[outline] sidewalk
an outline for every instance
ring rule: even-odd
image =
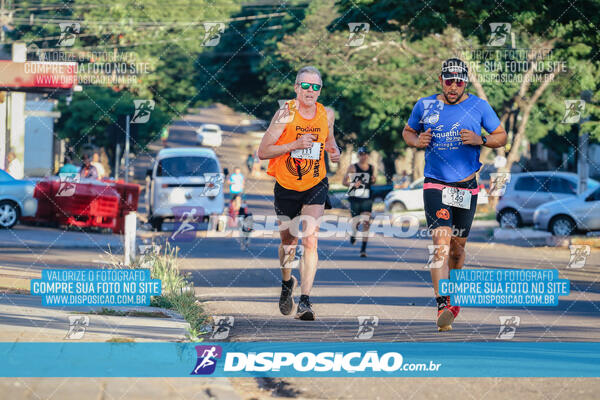
[[[68,248],[91,248],[101,250],[121,251],[123,246],[122,241],[122,235],[97,233],[74,230],[66,230],[48,227],[32,226],[19,224],[10,229],[0,230],[0,248],[9,248],[19,247],[27,249]]]
[[[78,341],[93,342],[105,342],[112,339],[138,342],[169,341],[177,342],[186,340],[186,334],[189,324],[179,315],[170,310],[153,307],[138,306],[128,307],[106,307],[107,309],[119,311],[139,311],[143,316],[122,316],[87,314],[92,311],[99,312],[103,307],[46,307],[41,305],[41,296],[0,293],[0,306],[2,310],[2,323],[0,331],[0,341],[7,342],[74,342]],[[78,340],[69,339],[65,338],[70,329],[69,316],[87,316],[89,321],[82,338]]]

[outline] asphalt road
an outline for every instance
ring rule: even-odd
[[[512,340],[557,342],[568,341],[600,341],[600,282],[600,252],[593,250],[583,269],[566,269],[570,254],[567,248],[524,248],[492,243],[468,243],[465,268],[557,268],[561,278],[571,279],[571,294],[561,299],[558,307],[522,308],[464,308],[450,332],[438,333],[434,322],[435,310],[429,274],[425,267],[430,241],[425,239],[374,237],[369,244],[367,259],[358,258],[359,245],[350,246],[347,237],[324,238],[319,243],[319,267],[311,297],[317,317],[315,322],[300,321],[279,314],[277,303],[280,287],[280,278],[277,257],[278,238],[276,234],[252,238],[248,249],[242,250],[235,238],[201,237],[192,242],[178,242],[182,270],[191,274],[196,293],[204,302],[205,309],[210,315],[235,317],[227,341],[355,341],[359,329],[358,316],[376,316],[379,321],[369,341],[430,342],[499,341],[500,316],[519,316],[520,323]],[[235,389],[246,398],[274,396],[313,398],[478,398],[505,399],[509,396],[526,399],[543,398],[598,398],[599,379],[499,379],[376,379],[356,378],[350,379],[300,378],[268,379],[232,378]],[[48,249],[41,258],[26,249],[3,249],[3,261],[7,266],[40,268],[95,265],[106,256],[95,250]],[[252,135],[230,132],[237,125],[233,119],[226,128],[223,146],[217,152],[224,167],[243,166],[248,143],[255,147],[257,139]],[[194,145],[194,130],[201,122],[219,122],[218,110],[205,110],[202,114],[190,116],[172,126],[169,146]],[[250,178],[247,182],[247,201],[254,215],[272,215],[272,181]],[[142,177],[151,160],[151,154],[136,159],[135,176]]]

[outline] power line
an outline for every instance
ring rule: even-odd
[[[154,27],[159,26],[182,25],[186,26],[201,25],[207,22],[234,22],[248,20],[252,20],[277,17],[288,15],[288,14],[284,12],[274,13],[257,15],[209,21],[188,21],[160,22],[130,21],[127,25],[133,25]],[[77,23],[91,25],[111,25],[115,23],[115,21],[102,21],[84,20],[62,19],[48,19],[34,18],[34,26],[39,24],[43,25],[59,23]],[[16,17],[12,19],[16,22],[20,22],[25,25],[29,24],[30,20],[29,18],[21,17]]]

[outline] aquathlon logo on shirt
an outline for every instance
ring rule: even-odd
[[[462,142],[460,134],[460,122],[456,122],[451,126],[450,130],[446,130],[443,124],[436,126],[433,130],[432,135],[434,139],[435,137],[434,146],[439,150],[444,150],[452,146],[462,145]]]
[[[223,352],[221,346],[214,345],[201,345],[195,347],[198,357],[196,365],[194,369],[190,375],[208,375],[214,373],[217,364],[217,360],[221,358]]]

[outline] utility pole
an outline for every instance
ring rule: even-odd
[[[129,177],[129,164],[130,142],[130,116],[126,114],[126,130],[125,151],[125,164],[124,179],[127,184]]]
[[[582,132],[582,124],[590,120],[590,116],[581,119],[578,123],[578,156],[577,161],[578,183],[577,191],[579,195],[587,190],[587,182],[589,175],[588,154],[589,136],[589,132]],[[592,95],[592,91],[583,91],[581,94],[581,99],[587,103],[591,102]]]

